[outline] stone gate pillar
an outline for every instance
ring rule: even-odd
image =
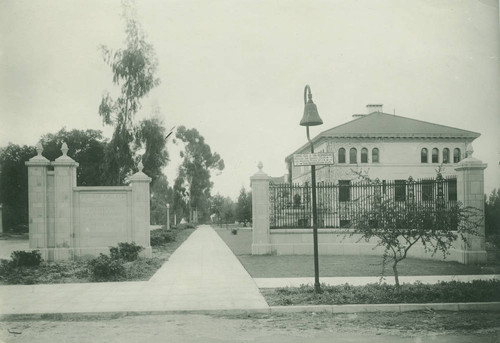
[[[457,173],[457,200],[461,202],[465,207],[469,206],[478,209],[482,218],[480,226],[478,228],[478,235],[472,235],[468,236],[469,245],[462,244],[461,260],[459,262],[467,264],[483,263],[487,261],[487,254],[485,250],[484,204],[484,170],[488,165],[472,156],[473,150],[470,144],[467,146],[466,158],[461,161],[455,169]]]
[[[43,148],[41,142],[36,145],[37,154],[24,164],[28,167],[28,198],[29,220],[29,249],[39,249],[43,252],[47,245],[47,235],[48,231],[47,212],[48,211],[47,204],[48,189],[47,182],[48,166],[51,164],[49,160],[42,156]],[[46,259],[47,255],[42,257]]]
[[[132,235],[131,240],[140,246],[144,247],[145,249],[142,253],[143,256],[148,257],[152,257],[152,250],[150,244],[150,183],[152,179],[143,172],[143,165],[140,161],[138,166],[139,170],[136,174],[132,175],[129,179],[130,185],[132,188]]]
[[[252,255],[259,255],[270,254],[272,251],[270,241],[270,231],[269,208],[270,204],[269,195],[269,189],[270,177],[262,171],[263,166],[261,162],[258,164],[259,171],[251,177],[252,201]]]
[[[76,169],[79,164],[67,155],[68,149],[67,144],[63,142],[61,150],[64,154],[51,163],[54,167],[54,232],[52,245],[49,241],[48,260],[67,260],[72,258],[74,253],[73,206],[73,188],[77,186]]]

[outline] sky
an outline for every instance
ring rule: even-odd
[[[353,113],[364,113],[368,103],[383,103],[384,112],[482,133],[473,144],[475,157],[488,164],[485,174],[485,192],[500,187],[500,43],[498,2],[489,0],[398,0],[341,0],[214,0],[146,1],[136,3],[139,20],[158,57],[160,84],[142,102],[136,121],[150,117],[157,107],[167,128],[183,125],[198,130],[214,151],[220,154],[226,166],[223,172],[213,177],[213,192],[236,198],[242,186],[249,189],[249,179],[257,170],[258,163],[262,160],[265,172],[272,176],[282,176],[286,171],[284,158],[306,142],[305,128],[298,125],[302,116],[304,85],[309,84],[324,125],[311,128],[311,136],[352,119]],[[35,145],[41,135],[61,129],[100,129],[110,139],[112,128],[103,126],[97,109],[104,91],[117,92],[109,67],[104,62],[98,47],[102,44],[117,50],[124,46],[125,34],[119,1],[86,0],[46,1],[0,0],[0,147],[11,143]],[[168,141],[171,160],[165,171],[172,185],[179,163],[179,147]]]

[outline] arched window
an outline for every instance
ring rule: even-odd
[[[356,164],[357,162],[357,149],[355,148],[351,148],[350,151],[350,164]]]
[[[448,163],[450,162],[449,155],[449,150],[448,148],[444,148],[443,150],[442,163]]]
[[[373,148],[372,151],[372,163],[379,163],[379,149],[377,148]]]
[[[344,148],[340,148],[338,152],[338,163],[346,163],[346,153]]]
[[[433,148],[432,151],[432,163],[439,163],[439,150],[437,148]]]
[[[460,162],[461,158],[461,152],[459,148],[455,148],[454,151],[453,162],[456,163]]]
[[[362,148],[361,153],[361,163],[368,163],[368,152],[367,148]]]
[[[428,163],[428,150],[426,148],[422,148],[421,153],[421,163]]]

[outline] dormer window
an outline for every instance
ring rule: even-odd
[[[439,150],[437,148],[433,148],[432,151],[432,163],[439,163]]]
[[[428,163],[428,152],[427,148],[422,148],[421,153],[421,163]]]
[[[338,163],[346,163],[346,152],[344,148],[340,148],[338,152]]]
[[[366,148],[362,148],[361,153],[361,163],[368,163],[368,149]]]
[[[353,164],[357,164],[357,149],[355,148],[351,148],[350,151],[350,162],[348,163]]]

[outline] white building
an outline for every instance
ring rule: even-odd
[[[454,168],[459,161],[464,158],[467,145],[479,137],[479,133],[390,114],[382,113],[382,105],[367,105],[368,114],[358,114],[352,115],[355,119],[339,126],[332,128],[321,133],[312,139],[316,152],[334,152],[334,166],[316,166],[316,181],[337,182],[341,180],[352,180],[358,177],[357,173],[367,174],[372,179],[390,180],[407,179],[411,175],[414,179],[436,177],[436,171],[441,167],[442,176],[454,175]],[[286,157],[288,172],[288,181],[294,183],[310,182],[310,166],[293,166],[293,154],[310,153],[310,144],[308,143]]]

